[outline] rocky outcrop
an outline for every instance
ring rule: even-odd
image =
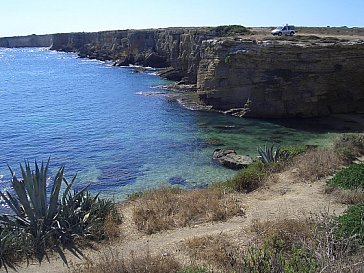
[[[33,35],[26,36],[12,37],[8,37],[0,38],[0,47],[14,48],[23,47],[47,47],[51,46],[52,42],[52,35]]]
[[[201,52],[201,61],[199,65],[197,85],[200,100],[218,110],[241,109],[246,116],[261,117],[306,117],[323,116],[338,113],[364,112],[364,45],[363,41],[353,42],[341,42],[335,39],[311,42],[307,41],[288,40],[259,41],[249,40],[218,39],[204,42]]]
[[[216,149],[213,154],[213,160],[217,160],[219,163],[225,167],[232,169],[241,169],[246,167],[252,164],[253,162],[252,158],[248,156],[240,155],[237,154],[235,150],[230,150]]]
[[[174,80],[183,80],[188,83],[196,83],[197,79],[197,72],[200,60],[200,55],[202,42],[211,38],[216,37],[215,30],[207,28],[169,28],[165,29],[137,30],[108,31],[93,33],[77,33],[53,34],[53,44],[51,48],[55,50],[77,52],[82,57],[93,58],[103,60],[110,60],[114,61],[116,65],[125,66],[131,64],[154,67],[156,68],[169,67],[169,69],[164,71],[167,78]]]

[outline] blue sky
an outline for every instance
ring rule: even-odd
[[[302,26],[364,26],[364,0],[304,0],[300,1],[292,0],[277,0],[273,1],[263,0],[174,0],[64,0],[0,0],[0,37],[33,34],[39,34],[63,32],[92,31],[134,28],[152,28],[172,26],[214,26],[226,24],[239,24],[247,26],[273,26],[287,23]]]

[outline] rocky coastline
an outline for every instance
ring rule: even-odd
[[[140,30],[124,30],[89,33],[67,33],[37,36],[0,38],[0,47],[13,47],[46,46],[53,50],[77,53],[80,57],[111,61],[117,66],[140,65],[138,66],[158,68],[159,76],[178,82],[173,88],[183,90],[187,88],[196,93],[194,102],[203,108],[241,116],[264,118],[301,118],[318,117],[349,113],[364,113],[364,35],[350,39],[337,37],[301,36],[277,38],[256,34],[253,30],[238,34],[226,35],[217,32],[215,28],[175,28]]]

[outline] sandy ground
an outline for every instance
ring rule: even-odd
[[[124,223],[120,226],[121,238],[108,245],[98,246],[98,250],[89,250],[85,251],[85,255],[92,260],[97,259],[102,251],[108,251],[117,252],[123,256],[126,257],[132,253],[147,251],[151,254],[164,255],[173,255],[182,262],[187,262],[186,257],[182,255],[183,242],[194,237],[223,234],[230,238],[239,238],[240,243],[247,244],[252,237],[247,230],[254,220],[294,219],[298,219],[306,217],[311,214],[317,214],[322,212],[326,212],[338,214],[342,213],[345,209],[344,205],[334,202],[329,195],[323,193],[324,181],[320,181],[313,183],[308,183],[300,182],[295,173],[294,169],[277,174],[275,182],[249,194],[234,194],[234,197],[241,201],[242,206],[246,212],[245,216],[234,217],[225,222],[216,222],[200,224],[190,227],[182,228],[166,231],[151,235],[145,235],[137,231],[132,220],[132,214],[133,202],[126,203],[120,205],[120,209],[124,216]],[[69,270],[59,257],[51,257],[49,262],[44,262],[40,265],[36,262],[32,262],[27,268],[25,264],[17,270],[20,272],[37,272],[41,273],[52,272],[68,272]],[[71,255],[67,255],[70,263],[74,266],[83,262]]]

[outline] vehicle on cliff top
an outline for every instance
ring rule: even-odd
[[[295,27],[292,25],[285,24],[287,25],[283,26],[280,26],[276,28],[271,32],[273,36],[277,36],[275,35],[282,36],[282,35],[289,36],[287,35],[292,36],[295,34]]]

